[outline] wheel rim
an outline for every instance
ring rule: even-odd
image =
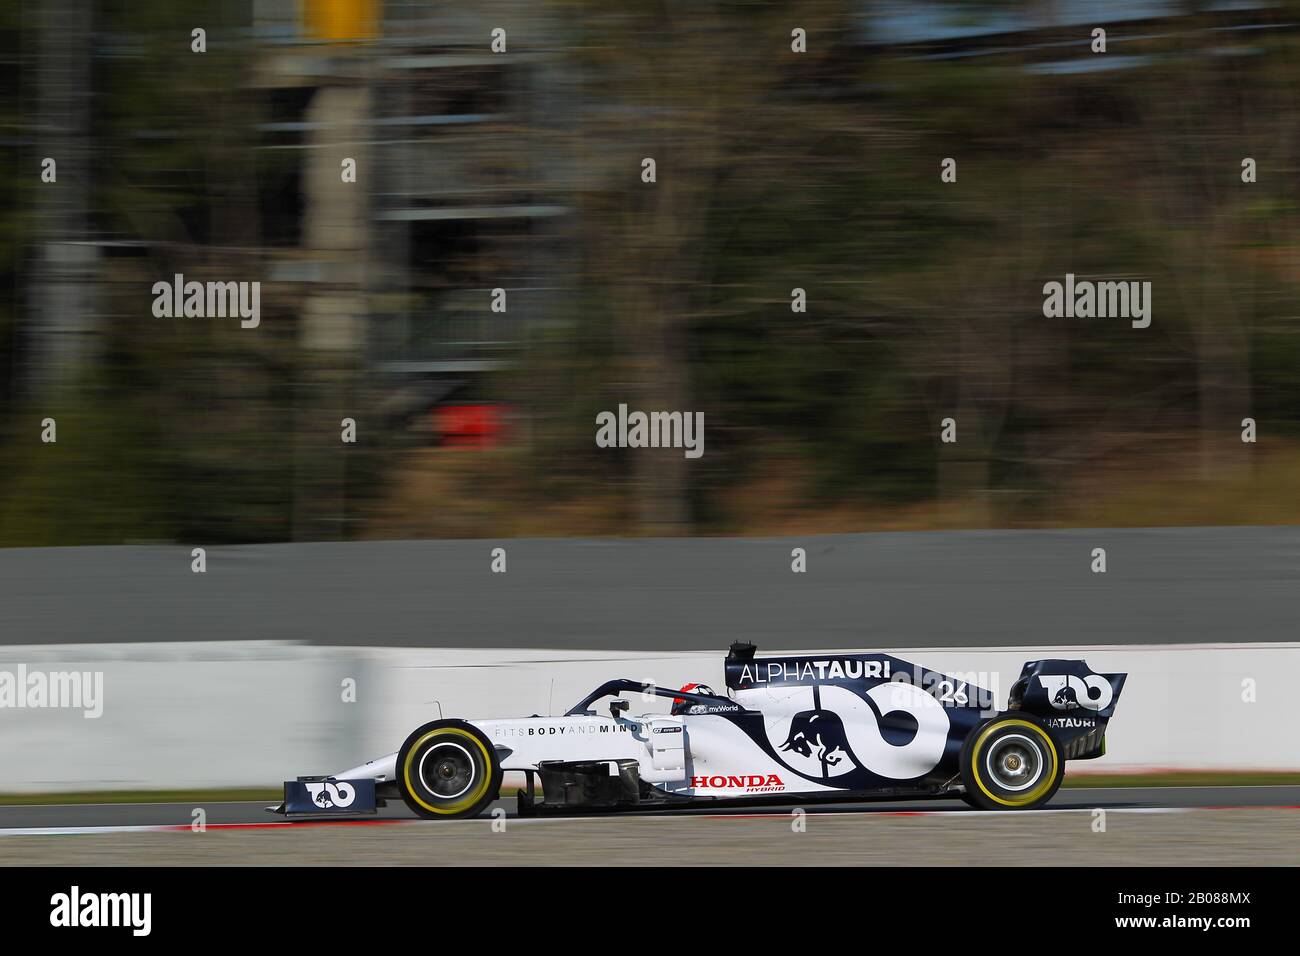
[[[989,777],[999,788],[1011,792],[1021,792],[1034,786],[1042,775],[1045,761],[1041,748],[1029,738],[1020,734],[1009,734],[994,741],[988,748],[985,762]]]
[[[477,774],[473,759],[467,749],[456,743],[445,741],[431,745],[421,757],[417,771],[420,781],[430,794],[441,800],[452,800],[466,793],[474,784]]]

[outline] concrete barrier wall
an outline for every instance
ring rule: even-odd
[[[0,707],[0,792],[267,786],[299,773],[332,772],[396,749],[412,728],[438,716],[495,717],[561,713],[605,679],[627,677],[675,687],[694,680],[722,687],[722,653],[627,653],[578,650],[317,647],[297,643],[247,641],[179,644],[56,645],[0,647],[0,672],[77,670],[103,673],[103,713],[87,719],[81,711]],[[1196,645],[921,649],[880,648],[938,671],[988,675],[1001,703],[1024,661],[1049,656],[1082,657],[1097,671],[1130,674],[1109,733],[1107,758],[1073,766],[1091,771],[1300,769],[1300,742],[1291,695],[1300,673],[1300,644]],[[1244,699],[1243,681],[1254,681],[1254,702]]]
[[[257,642],[238,643],[79,645],[0,648],[0,672],[14,672],[23,664],[30,670],[100,672],[103,676],[102,716],[87,718],[81,709],[0,708],[0,792],[161,789],[264,785],[280,780],[288,768],[331,765],[343,754],[356,752],[362,741],[361,728],[372,718],[365,712],[330,706],[345,674],[356,674],[364,662],[354,657],[321,654],[300,645]]]

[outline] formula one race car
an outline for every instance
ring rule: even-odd
[[[1008,710],[996,711],[991,691],[883,654],[859,654],[758,658],[753,644],[736,643],[725,660],[726,696],[696,683],[675,691],[627,679],[605,682],[560,717],[431,721],[412,732],[398,751],[339,774],[285,782],[285,802],[272,810],[293,815],[371,812],[387,798],[400,797],[419,817],[438,818],[475,816],[498,797],[504,771],[522,771],[526,782],[518,796],[520,814],[651,808],[736,800],[778,802],[957,796],[982,809],[1032,809],[1048,802],[1061,784],[1066,759],[1091,759],[1105,754],[1105,732],[1127,675],[1093,673],[1082,660],[1043,660],[1027,663],[1009,692]],[[627,717],[631,703],[622,694],[671,699],[670,709]],[[596,713],[595,706],[608,697],[608,716]]]

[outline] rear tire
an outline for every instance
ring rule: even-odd
[[[977,808],[994,810],[1031,809],[1045,805],[1060,787],[1064,773],[1064,760],[1059,746],[1046,726],[1034,716],[1019,712],[1008,712],[977,726],[968,736],[963,746],[960,759],[961,777],[966,789],[963,799]]]
[[[439,819],[476,816],[494,800],[500,788],[502,772],[493,748],[483,733],[469,723],[458,720],[440,720],[423,725],[408,737],[397,753],[396,774],[398,788],[404,802],[418,816],[428,819]]]

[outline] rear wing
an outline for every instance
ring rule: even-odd
[[[1046,717],[1074,716],[1079,717],[1091,716],[1107,720],[1113,715],[1115,706],[1126,680],[1127,674],[1097,674],[1084,661],[1051,659],[1027,662],[1009,694],[1008,708]]]

